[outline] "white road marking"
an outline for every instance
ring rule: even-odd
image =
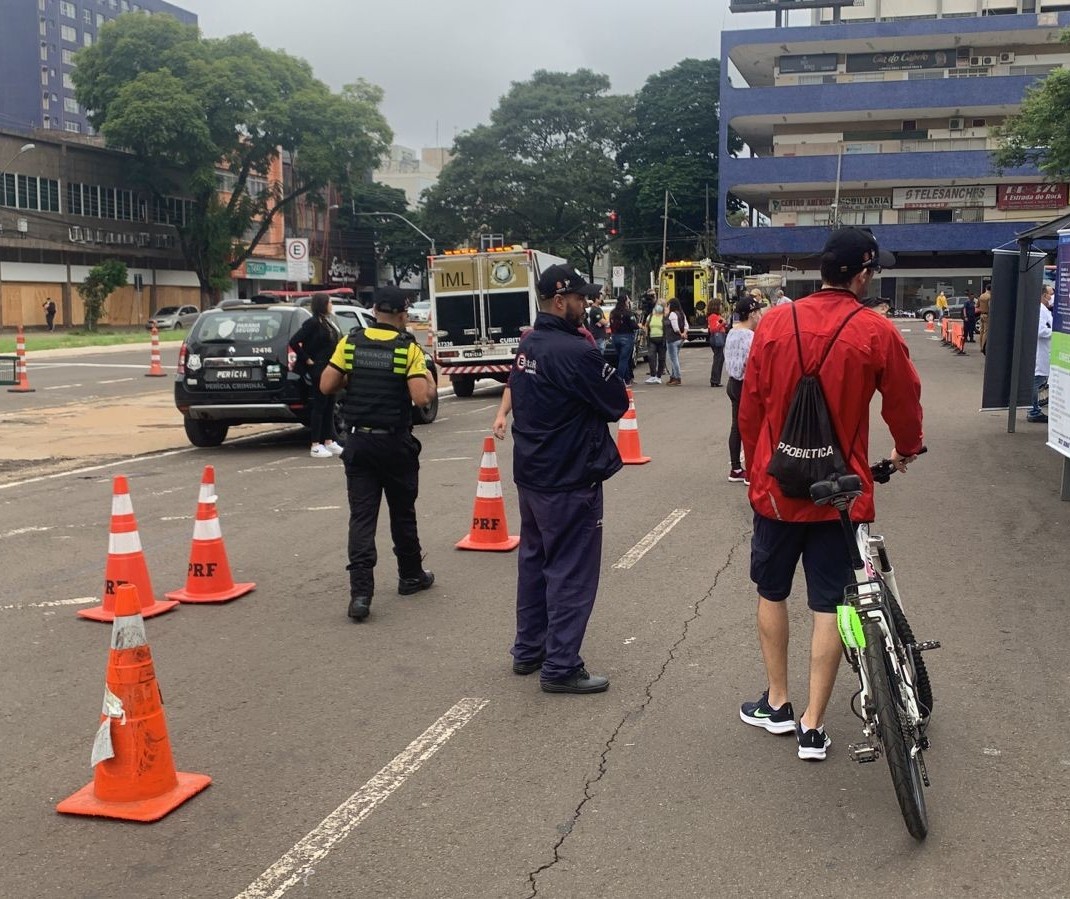
[[[481,413],[493,409],[497,409],[499,404],[488,404],[488,405],[460,412],[455,411],[454,414],[459,416],[464,415],[469,415]]]
[[[422,460],[429,463],[434,462],[445,462],[466,461],[470,461],[475,457],[445,457],[441,458],[435,458],[424,460]]]
[[[71,599],[51,601],[47,601],[38,603],[18,603],[4,606],[0,606],[0,611],[18,610],[32,608],[45,608],[74,605],[82,605],[91,603],[95,603],[100,601],[98,597],[81,597]]]
[[[460,430],[452,432],[455,434],[483,434],[487,436],[491,436],[491,428],[482,428],[484,429],[466,430]]]
[[[70,368],[75,367],[90,368],[142,369],[147,367],[142,364],[97,363],[64,363],[33,362],[32,367],[36,369],[41,368]]]
[[[490,700],[480,698],[464,698],[456,704],[299,842],[234,899],[278,899],[292,886],[304,879],[306,883],[315,863],[319,862],[340,842],[411,776],[457,732],[471,720]]]
[[[330,506],[312,507],[302,508],[278,508],[271,510],[275,514],[286,514],[298,512],[309,512],[328,511],[341,510],[341,506],[334,505]]]
[[[50,526],[31,526],[27,527],[15,529],[0,535],[0,539],[7,538],[29,533],[36,533],[48,531],[54,529]]]
[[[158,520],[165,522],[189,520],[193,520],[194,516],[185,515],[187,516],[172,516],[162,517]]]
[[[96,382],[101,385],[118,383],[129,382],[134,381],[134,378],[121,378],[117,379],[99,380],[101,381]]]
[[[80,388],[84,385],[80,384],[71,384],[69,385],[59,385],[44,387],[43,390],[66,390],[76,388]]]
[[[691,509],[676,509],[668,516],[617,561],[611,568],[626,570],[631,568],[665,536],[689,513]]]

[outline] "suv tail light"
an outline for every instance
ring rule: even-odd
[[[180,347],[177,364],[177,375],[185,375],[186,371],[186,359],[188,351],[187,345],[184,340]]]
[[[297,354],[293,349],[289,349],[287,355],[287,366],[289,371],[293,372],[295,369],[297,361]]]

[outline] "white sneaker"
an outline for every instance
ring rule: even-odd
[[[328,448],[321,444],[317,444],[312,446],[310,453],[310,456],[314,458],[333,458],[333,453]]]
[[[655,376],[648,376],[645,380],[646,385],[647,384],[651,384],[656,383],[657,380]]]
[[[656,377],[652,379],[651,383],[657,384],[661,384],[663,383],[661,378],[660,377]]]
[[[343,447],[339,443],[335,442],[328,443],[330,444],[325,444],[325,448],[332,454],[337,456],[341,455],[343,451]]]

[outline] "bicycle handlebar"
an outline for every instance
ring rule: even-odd
[[[870,467],[872,477],[875,483],[888,483],[891,477],[897,470],[895,463],[888,459],[884,459]],[[923,446],[917,454],[919,456],[927,452],[927,447]]]

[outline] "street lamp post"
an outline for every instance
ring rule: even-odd
[[[436,255],[436,241],[405,217],[400,214],[392,212],[355,212],[354,214],[358,216],[371,217],[391,217],[399,219],[427,240],[430,245],[431,255]]]
[[[6,194],[6,175],[8,169],[18,157],[27,152],[34,150],[36,147],[35,143],[29,142],[22,145],[19,150],[4,163],[0,168],[0,190]],[[0,205],[6,205],[6,203],[0,203]],[[17,196],[16,198],[16,207],[17,205]]]

